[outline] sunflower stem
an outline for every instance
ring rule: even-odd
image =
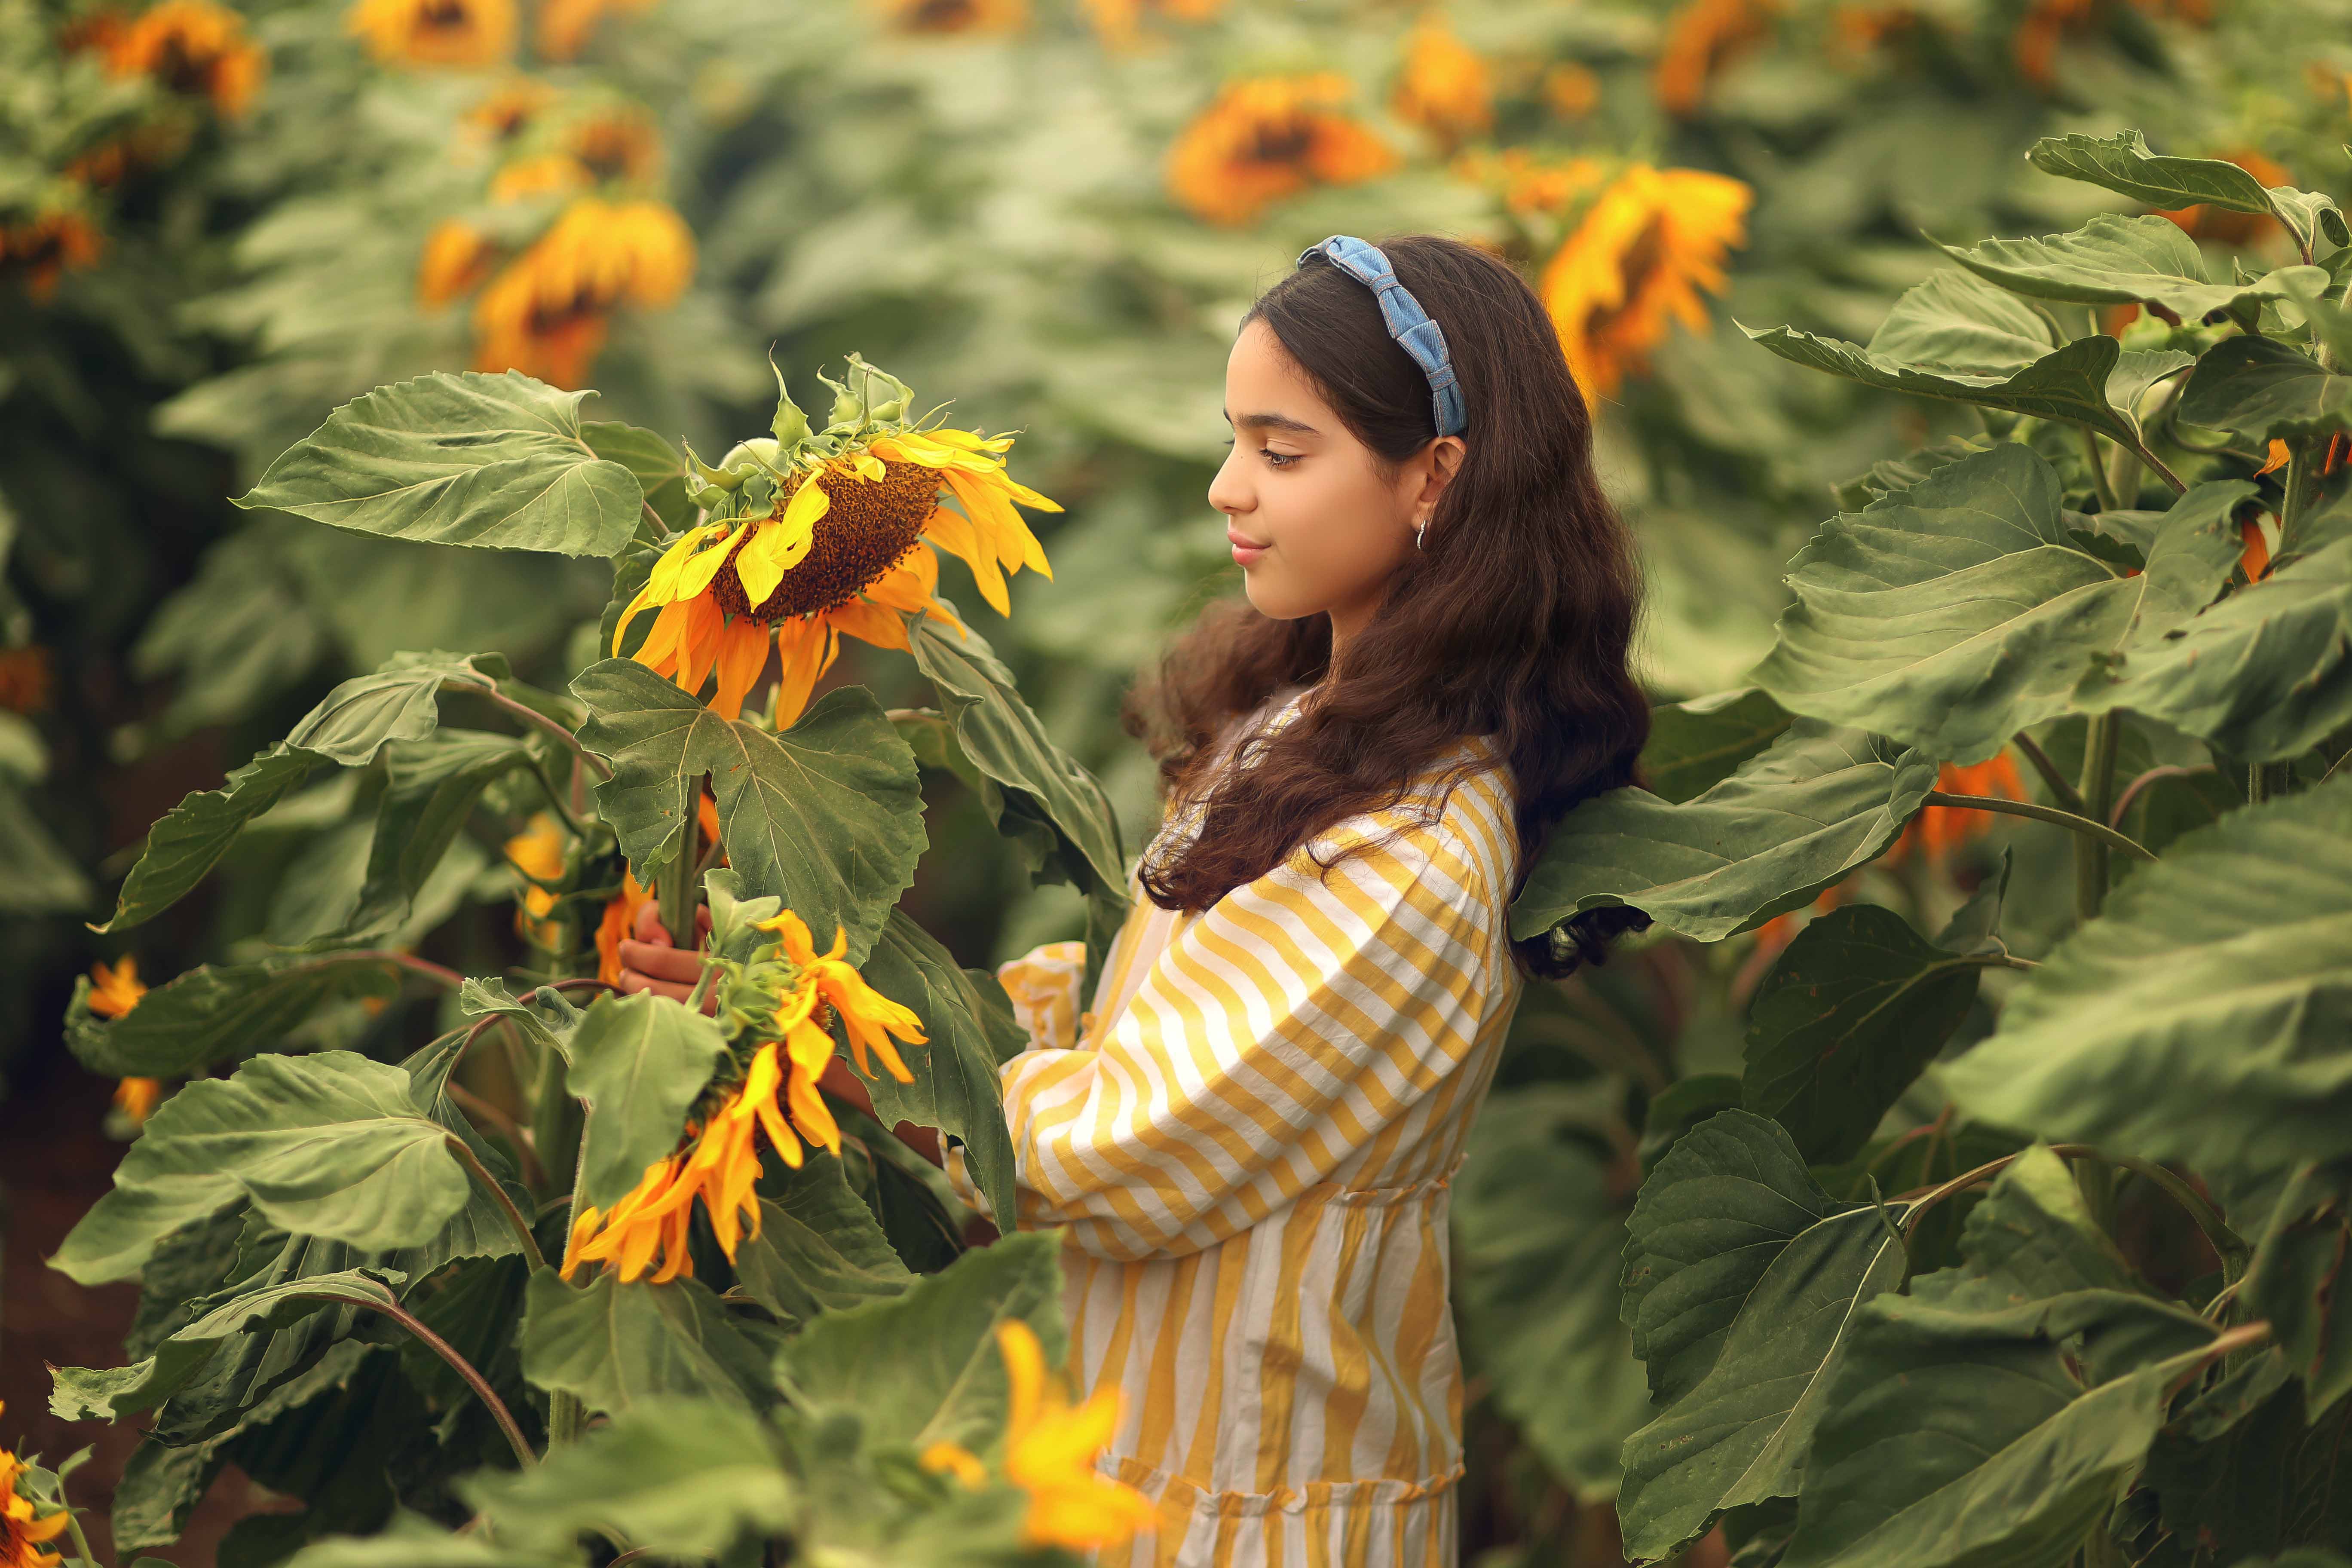
[[[529,724],[539,728],[556,737],[580,760],[593,767],[604,780],[612,779],[613,770],[604,760],[584,748],[572,731],[555,720],[509,697],[492,687],[469,685],[466,688]]]
[[[2110,712],[2091,717],[2085,738],[2083,769],[2077,789],[2083,803],[2084,817],[2095,831],[2084,832],[2074,845],[2077,919],[2084,922],[2095,917],[2102,908],[2110,876],[2109,842],[2119,841],[2147,859],[2156,857],[2105,826],[2113,804],[2114,773],[2120,731],[2120,715]]]
[[[675,946],[681,952],[691,952],[696,946],[695,917],[697,910],[695,871],[700,857],[699,830],[700,780],[698,776],[687,793],[688,800],[677,856],[657,874],[657,893],[663,922]]]
[[[2110,512],[2119,509],[2116,493],[2110,480],[2098,437],[2086,426],[2078,426],[2084,446],[2086,462],[2101,512]]]
[[[2153,862],[2157,858],[2154,853],[2129,837],[2089,817],[2028,802],[2014,801],[2000,797],[1956,795],[1932,790],[1923,797],[1923,805],[1971,809],[2029,818],[2062,826],[2097,845],[2103,852],[2111,847]]]
[[[2079,815],[2084,804],[2072,781],[2066,778],[2045,751],[2028,735],[2021,731],[2012,738],[2012,743],[2028,759],[2062,808]]]
[[[530,1468],[539,1461],[515,1418],[483,1375],[443,1338],[399,1306],[370,1298],[331,1289],[296,1291],[295,1295],[368,1309],[391,1318],[448,1364],[486,1405],[524,1468]]]
[[[79,1560],[90,1568],[104,1568],[96,1556],[70,1503],[66,1501],[68,1529],[75,1546]],[[63,1486],[61,1482],[60,1497],[63,1500]]]
[[[455,1133],[446,1135],[446,1142],[473,1180],[497,1203],[515,1234],[533,1271],[548,1267],[530,1224],[511,1197],[491,1175],[468,1145]]]

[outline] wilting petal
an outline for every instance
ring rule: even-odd
[[[766,665],[770,642],[769,628],[740,616],[728,625],[722,634],[716,667],[718,686],[710,709],[730,721],[740,718],[743,701]]]
[[[725,564],[730,552],[754,524],[749,521],[739,523],[716,544],[688,560],[681,568],[677,578],[676,597],[691,598],[706,593],[720,567]]]
[[[926,523],[924,532],[940,546],[967,563],[984,598],[999,615],[1010,615],[1009,596],[992,544],[983,542],[972,521],[943,508],[936,508]]]
[[[723,611],[716,602],[703,596],[688,602],[689,616],[682,642],[675,680],[679,689],[691,695],[698,694],[717,662],[725,625]]]
[[[775,628],[781,671],[774,713],[774,726],[779,731],[791,727],[804,712],[812,689],[829,661],[824,656],[830,630],[822,617],[792,616],[778,622]]]

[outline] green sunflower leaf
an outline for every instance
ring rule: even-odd
[[[648,1165],[675,1151],[688,1113],[707,1085],[728,1047],[716,1021],[670,999],[641,992],[626,997],[600,996],[585,1012],[569,1044],[566,1088],[589,1107],[583,1141],[579,1201],[607,1212],[639,1183]]]
[[[115,1172],[113,1185],[70,1232],[50,1263],[81,1284],[99,1283],[132,1275],[168,1233],[231,1202],[245,1199],[262,1220],[294,1234],[373,1250],[416,1247],[431,1239],[467,1204],[469,1177],[446,1146],[450,1131],[429,1116],[413,1095],[409,1072],[344,1050],[299,1057],[265,1054],[246,1061],[231,1078],[189,1082],[154,1113]]]
[[[0,881],[0,913],[17,915],[47,915],[85,910],[95,897],[95,889],[82,870],[57,842],[13,780],[0,773],[0,864],[8,867],[7,876]]]
[[[2352,1015],[2352,777],[2340,777],[2296,795],[2240,810],[2174,841],[2162,861],[2139,868],[2111,897],[2101,918],[2075,930],[2009,996],[1994,1036],[1941,1069],[1948,1093],[1973,1114],[2049,1139],[2084,1142],[2207,1171],[2276,1171],[2352,1156],[2352,1060],[2342,1049],[2345,1019]]]
[[[671,531],[680,529],[692,520],[695,510],[688,496],[684,459],[675,447],[653,431],[624,423],[589,421],[581,424],[582,437],[596,456],[625,467],[636,478],[644,500]]]
[[[2159,155],[2152,153],[2140,132],[2133,129],[2106,139],[2078,133],[2042,138],[2028,151],[2028,159],[2043,172],[2095,184],[2168,211],[2199,205],[2277,216],[2294,235],[2307,255],[2320,236],[2339,246],[2352,243],[2352,232],[2332,197],[2286,187],[2265,188],[2254,174],[2224,160]]]
[[[236,506],[288,511],[341,528],[394,539],[603,557],[618,552],[637,524],[644,492],[629,466],[600,457],[584,434],[578,408],[589,391],[562,392],[515,371],[497,374],[436,373],[374,390],[338,408],[316,431],[278,457]]]
[[[823,1156],[806,1161],[800,1169],[768,1173],[761,1188],[782,1187],[779,1198],[762,1197],[760,1235],[742,1238],[734,1261],[739,1280],[753,1300],[789,1321],[809,1321],[823,1314],[902,1294],[915,1279],[888,1242],[870,1208],[847,1184],[840,1160]]]
[[[54,1368],[51,1413],[63,1420],[113,1420],[156,1406],[199,1373],[229,1337],[281,1327],[338,1301],[396,1305],[395,1287],[404,1278],[397,1269],[364,1268],[321,1275],[234,1293],[167,1337],[150,1356],[129,1366],[114,1369]]]
[[[2022,239],[1990,239],[1969,247],[1938,245],[1945,253],[1977,275],[2014,292],[2041,299],[2095,305],[2143,302],[2187,322],[2245,305],[2292,298],[2298,289],[2325,289],[2328,277],[2323,268],[2305,266],[2284,268],[2242,283],[2210,283],[2201,251],[2179,226],[2163,217],[2102,215],[2070,234]]]
[[[696,1396],[746,1410],[762,1407],[774,1399],[767,1371],[751,1341],[734,1326],[719,1298],[698,1280],[685,1277],[661,1284],[621,1282],[611,1269],[600,1270],[583,1286],[567,1285],[551,1268],[535,1270],[528,1285],[521,1336],[523,1374],[538,1388],[572,1393],[591,1410],[617,1415],[653,1400]]]
[[[2201,356],[2182,394],[2179,418],[2195,425],[2232,431],[2257,440],[2330,436],[2352,429],[2352,377],[2326,371],[2306,354],[2275,339],[2236,335],[2217,345]]]
[[[869,1082],[877,1114],[887,1127],[903,1120],[939,1130],[961,1141],[971,1173],[996,1215],[1016,1215],[1014,1154],[1006,1122],[998,1066],[1028,1044],[1002,984],[992,973],[961,969],[945,948],[902,911],[895,909],[862,968],[866,979],[881,994],[913,1009],[923,1021],[928,1044],[898,1047],[914,1081],[902,1085],[878,1067]]]
[[[695,781],[711,775],[723,841],[744,897],[781,896],[826,946],[836,925],[847,932],[847,961],[862,963],[927,844],[919,774],[912,754],[865,688],[830,691],[782,734],[720,717],[633,659],[611,659],[591,666],[570,688],[593,713],[578,733],[583,745],[612,760],[615,775],[594,788],[599,809],[619,836],[622,849],[643,875],[674,854]]]
[[[361,999],[388,1000],[399,991],[402,970],[383,954],[328,953],[313,955],[276,955],[248,964],[200,966],[149,991],[128,1014],[110,1021],[100,1018],[87,1007],[90,982],[81,978],[66,1016],[66,1040],[78,1059],[93,1071],[116,1076],[183,1077],[254,1048],[273,1048],[288,1032],[330,1003]]]
[[[2127,445],[2137,440],[2137,426],[2111,404],[2106,388],[2121,351],[2115,339],[2099,334],[2079,339],[2007,373],[1948,371],[1891,360],[1875,352],[1789,328],[1752,329],[1739,329],[1768,350],[1794,363],[1887,391],[1970,405],[2078,425]]]
[[[1797,721],[1723,780],[1678,805],[1635,786],[1612,791],[1580,804],[1559,824],[1510,910],[1512,936],[1524,941],[1583,910],[1621,905],[1641,909],[1666,928],[1706,942],[1719,940],[1811,901],[1821,890],[1885,851],[1937,783],[1936,757],[1874,736],[1805,720]]]
[[[1776,740],[1789,726],[1791,717],[1764,691],[1750,688],[1657,706],[1651,710],[1651,731],[1639,758],[1639,773],[1643,785],[1664,801],[1680,805],[1713,787]]]
[[[1937,470],[1912,489],[1832,519],[1791,563],[1790,580],[1798,602],[1781,616],[1775,647],[1753,672],[1757,683],[1791,711],[1884,734],[1953,761],[1989,757],[2020,729],[2070,710],[2076,686],[2094,661],[2150,640],[2193,616],[2225,584],[2242,547],[2231,514],[2254,488],[2238,479],[2200,484],[2178,500],[2157,528],[2145,571],[2132,575],[2078,542],[2067,528],[2057,474],[2024,445],[2004,443]]]

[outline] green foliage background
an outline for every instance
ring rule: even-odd
[[[1783,1270],[1863,1298],[1885,1273],[1884,1210],[2042,1135],[2192,1166],[2248,1240],[2284,1237],[2236,1295],[2288,1300],[2340,1222],[2334,1109],[2249,975],[2344,1017],[2340,917],[2285,961],[2245,956],[2178,983],[2183,918],[2341,845],[2341,783],[2282,805],[2279,821],[2208,824],[2241,805],[2315,784],[2339,754],[2340,588],[2314,457],[2300,541],[2267,525],[2282,569],[2301,544],[2299,613],[2233,627],[2224,600],[2185,642],[2140,647],[2113,689],[1998,682],[1966,648],[1918,660],[1886,652],[1953,588],[1915,561],[1911,603],[1853,597],[1888,529],[1933,537],[2000,496],[2032,548],[1987,548],[1974,565],[2012,602],[2065,606],[2000,626],[2002,647],[2089,656],[2195,617],[2237,556],[2231,523],[2273,435],[2324,442],[2352,402],[2334,375],[2261,402],[2214,308],[2341,363],[2338,265],[2308,279],[2277,224],[2232,245],[2128,216],[2175,204],[2035,168],[2037,140],[2144,128],[2164,153],[2262,153],[2305,191],[2346,195],[2352,6],[2288,0],[2194,8],[1959,0],[1879,9],[1867,47],[1853,6],[1757,6],[1686,113],[1661,106],[1658,65],[1699,7],[1465,2],[1444,14],[1496,72],[1496,120],[1473,144],[1728,174],[1754,191],[1745,237],[1705,331],[1675,330],[1599,411],[1603,477],[1641,537],[1651,592],[1642,668],[1662,706],[1646,793],[1580,811],[1522,907],[1531,931],[1581,903],[1635,902],[1661,923],[1604,970],[1530,994],[1454,1211],[1465,1350],[1480,1380],[1467,1520],[1491,1563],[1613,1561],[1615,1499],[1633,1556],[1663,1556],[1720,1522],[1741,1563],[1901,1562],[1870,1536],[1867,1401],[1830,1399],[1823,1343],[1674,1342],[1617,1280],[1672,1216],[1675,1186],[1745,1164],[1780,1172],[1769,1191],[1702,1201],[1698,1219],[1803,1207]],[[585,412],[716,450],[766,423],[769,352],[795,383],[856,348],[990,430],[1021,428],[1017,471],[1069,510],[1040,527],[1055,577],[1016,579],[1011,618],[978,617],[1053,737],[1098,773],[1132,844],[1153,820],[1150,767],[1115,722],[1118,694],[1203,598],[1239,587],[1202,492],[1223,450],[1218,396],[1233,320],[1322,235],[1433,229],[1491,241],[1538,277],[1574,216],[1516,213],[1387,102],[1416,9],[1239,0],[1206,22],[1144,13],[1141,47],[1110,48],[1080,11],[1045,3],[1018,27],[911,35],[873,6],[668,1],[605,24],[557,80],[642,101],[659,128],[662,187],[698,237],[696,280],[674,309],[618,313]],[[0,310],[0,646],[47,649],[52,696],[0,721],[0,1007],[11,1077],[35,1078],[77,973],[129,952],[152,984],[202,963],[267,971],[283,950],[348,930],[374,881],[367,809],[398,782],[380,768],[284,784],[201,895],[134,933],[89,934],[152,817],[274,743],[338,684],[413,649],[494,649],[524,681],[559,692],[597,659],[603,563],[386,540],[227,507],[278,453],[371,387],[471,363],[465,309],[419,306],[415,269],[426,230],[481,201],[461,119],[496,73],[392,69],[369,59],[335,5],[245,6],[272,74],[243,120],[202,119],[185,153],[113,193],[103,260]],[[2346,1539],[2330,1505],[2300,1534],[2245,1514],[2193,1551],[2180,1527],[2249,1470],[2293,1470],[2343,1413],[2325,1323],[2302,1325],[2306,1413],[2276,1356],[2235,1363],[2187,1415],[2164,1405],[2173,1297],[2203,1306],[2236,1268],[2148,1177],[2077,1193],[2035,1153],[1983,1200],[1921,1211],[1909,1270],[1944,1282],[1870,1316],[1840,1375],[1935,1363],[1957,1401],[1992,1367],[2053,1390],[2051,1420],[2147,1438],[2120,1458],[2054,1428],[2078,1489],[2012,1560],[2231,1561]],[[1166,150],[1228,79],[1328,68],[1349,78],[1357,112],[1405,156],[1394,174],[1278,201],[1246,228],[1209,226],[1170,197]],[[1940,849],[1903,834],[1944,764],[1979,763],[2023,731],[2071,782],[2102,744],[2146,787],[2116,821],[2168,864],[2121,872],[2111,938],[2066,943],[2089,902],[2065,832],[2012,817]],[[1087,929],[1083,899],[997,849],[983,792],[927,765],[929,855],[906,905],[967,966]],[[58,77],[56,6],[0,0],[0,206],[28,202],[74,153],[158,106],[90,72]],[[497,783],[383,931],[469,973],[516,961],[499,842],[530,813],[529,790]],[[2189,500],[2064,423],[2120,384],[2096,363],[2017,390],[2055,330],[2078,357],[2138,354],[2147,417],[2192,424]],[[431,1007],[355,963],[285,1004],[282,1044],[402,1061]],[[1680,1422],[1713,1430],[1774,1359],[1817,1372],[1740,1490],[1643,1455]],[[1575,848],[1748,835],[1787,786],[1836,831],[1741,847],[1727,870]],[[2150,1054],[2201,1019],[2232,1042],[2282,1041],[2279,1077]],[[1780,1560],[1808,1423],[1823,1484],[1859,1500]],[[1995,1232],[2085,1251],[2067,1289],[2002,1279]],[[916,668],[853,646],[845,672],[890,709],[935,700]],[[2154,1347],[2087,1389],[2062,1361],[2112,1330]],[[1825,1089],[1808,1067],[1842,1044],[1885,1064],[1876,1081]],[[2180,1086],[2109,1112],[2065,1110],[2135,1071]],[[1597,103],[1571,117],[1545,97],[1544,72],[1570,63],[1593,73]],[[2185,318],[2179,334],[2144,315],[2108,348],[2095,311],[2135,300]],[[2199,682],[2241,653],[2256,641],[2277,665],[2270,686]],[[2089,258],[1988,242],[2070,230],[2099,238]],[[2179,993],[2100,1033],[2116,986]],[[1836,887],[1851,900],[1789,935],[1767,923]],[[2074,1295],[2072,1326],[1984,1316]],[[2023,68],[2020,39],[2047,22],[2058,38],[2048,73]],[[614,1445],[684,1442],[656,1405]],[[386,1374],[373,1350],[316,1377],[323,1386]],[[2099,427],[2164,444],[2126,400]],[[1878,646],[1873,668],[1823,669],[1857,643]],[[322,1480],[276,1469],[326,1513]],[[292,994],[266,974],[236,1004]],[[885,1175],[869,1203],[918,1205]],[[1780,779],[1742,767],[1769,745]]]

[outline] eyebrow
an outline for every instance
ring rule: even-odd
[[[1307,434],[1318,434],[1317,427],[1278,413],[1254,413],[1245,415],[1236,421],[1230,415],[1226,416],[1228,422],[1251,430],[1276,430]]]

